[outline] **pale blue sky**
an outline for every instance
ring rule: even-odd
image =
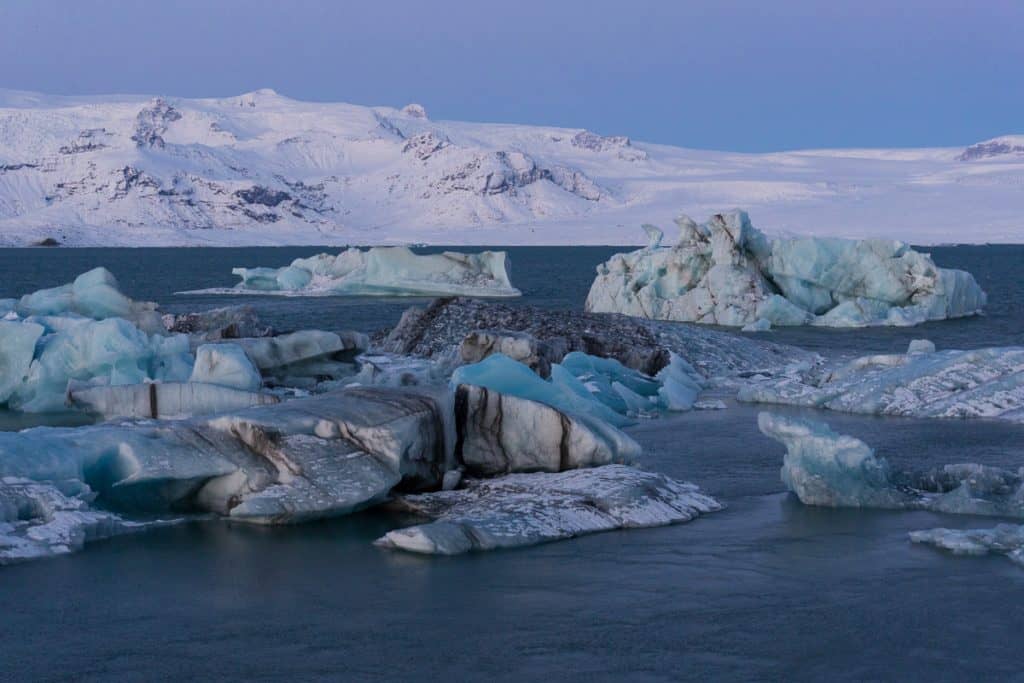
[[[570,0],[446,1],[213,0],[0,0],[0,87],[68,94],[125,92],[220,97],[268,86],[294,98],[400,106],[413,100],[425,105],[432,118],[516,122],[586,127],[605,134],[626,134],[638,139],[703,148],[754,151],[814,147],[959,145],[1005,133],[1024,133],[1024,2],[1011,1],[705,2]]]

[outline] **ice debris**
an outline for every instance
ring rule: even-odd
[[[808,372],[762,379],[742,386],[737,396],[739,401],[797,405],[864,414],[951,418],[991,417],[1017,421],[1024,421],[1024,347],[1011,347],[934,351],[934,344],[912,341],[908,353],[865,356],[832,368],[815,368]]]
[[[445,296],[516,297],[522,294],[510,284],[507,253],[486,251],[476,253],[446,252],[435,254],[417,254],[406,247],[374,247],[367,250],[351,248],[336,255],[322,254],[294,260],[290,265],[282,268],[235,268],[231,271],[243,280],[233,291],[251,293],[283,293],[309,295],[386,296]]]
[[[1016,564],[1024,568],[1024,525],[1000,524],[988,529],[969,529],[965,530],[942,528],[910,532],[909,536],[912,542],[929,545],[952,552],[952,554],[978,556],[989,554],[1003,554]]]
[[[681,237],[674,247],[659,247],[659,240],[652,239],[646,248],[615,256],[599,266],[586,302],[586,311],[619,313],[660,320],[687,321],[740,327],[810,325],[853,327],[878,325],[909,326],[927,321],[975,315],[985,306],[986,296],[969,272],[938,268],[929,256],[895,240],[855,240],[816,237],[770,239],[753,227],[746,212],[737,210],[714,215],[702,226],[684,215],[677,219]]]
[[[722,505],[692,484],[676,481],[665,476],[621,465],[607,465],[602,467],[556,473],[511,474],[493,479],[473,479],[457,490],[403,496],[396,503],[398,509],[430,518],[432,522],[391,531],[377,541],[379,546],[426,554],[454,555],[476,550],[489,550],[527,546],[614,529],[652,527],[690,521],[700,515],[722,509]]]
[[[146,523],[125,520],[113,513],[92,508],[89,504],[94,496],[88,487],[62,491],[58,486],[15,477],[0,477],[0,565],[65,554],[80,550],[85,543],[119,534],[148,528],[168,521],[154,520]]]
[[[761,412],[758,421],[760,431],[786,446],[781,473],[782,481],[804,504],[816,506],[923,510],[950,513],[1024,518],[1024,469],[1016,472],[977,464],[955,464],[920,473],[894,470],[885,458],[878,457],[866,443],[851,436],[837,434],[824,423]]]

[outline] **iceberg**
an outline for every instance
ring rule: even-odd
[[[750,382],[740,388],[736,399],[746,402],[786,404],[865,414],[947,418],[998,418],[1016,421],[1024,421],[1024,347],[998,347],[962,351],[956,350],[934,351],[934,345],[924,340],[914,340],[906,354],[885,354],[862,357],[833,368],[814,368],[808,372]]]
[[[684,215],[677,219],[681,237],[674,247],[661,247],[659,239],[652,239],[646,248],[614,256],[599,267],[586,301],[587,312],[612,312],[653,319],[705,323],[761,330],[767,325],[780,326],[809,324],[835,327],[908,326],[930,321],[978,314],[986,305],[986,296],[969,272],[938,268],[930,257],[897,240],[852,240],[836,238],[792,238],[771,240],[754,228],[745,212],[737,210],[714,215],[702,226]]]
[[[472,474],[487,476],[512,472],[553,472],[630,461],[639,455],[641,449],[637,443],[614,427],[598,420],[563,412],[544,403],[509,394],[502,394],[484,387],[460,384],[455,393],[456,423],[458,430],[456,457]]]
[[[622,465],[607,465],[600,467],[556,473],[511,474],[493,479],[470,479],[461,489],[403,496],[394,504],[399,510],[430,518],[431,522],[391,531],[376,542],[381,547],[423,554],[454,555],[468,552],[527,546],[615,529],[652,527],[691,521],[700,515],[723,509],[722,505],[694,485]]]
[[[85,318],[27,318],[23,323],[4,323],[25,328],[17,335],[21,343],[14,340],[2,356],[18,357],[18,362],[0,364],[0,382],[8,407],[25,412],[50,412],[65,410],[65,394],[70,382],[115,386],[155,381],[182,382],[187,380],[192,371],[193,361],[186,335],[148,335],[124,318],[109,318],[99,321]],[[26,342],[33,336],[38,336],[33,348],[34,357],[25,373],[24,368]],[[4,340],[16,335],[8,328],[0,328]],[[54,327],[55,320],[63,324]]]
[[[348,513],[384,500],[397,484],[413,491],[440,485],[445,472],[453,469],[453,428],[447,392],[361,388],[179,421],[151,421],[70,428],[41,427],[18,432],[0,432],[0,476],[58,486],[66,493],[89,491],[96,504],[116,513],[211,513],[253,523],[291,523]]]
[[[235,288],[234,292],[350,296],[441,296],[516,297],[522,294],[511,285],[506,252],[485,251],[476,253],[446,252],[435,254],[417,254],[407,247],[374,247],[366,250],[351,248],[336,255],[322,254],[294,260],[290,265],[282,268],[234,268],[231,273],[243,279]]]
[[[971,529],[965,530],[942,528],[911,532],[909,535],[911,542],[930,545],[949,551],[956,555],[980,556],[990,554],[1002,554],[1024,569],[1024,525],[999,524],[989,529]]]
[[[757,421],[761,432],[786,446],[781,473],[782,481],[804,504],[817,506],[922,510],[950,513],[1024,518],[1024,468],[1016,472],[977,464],[955,464],[921,473],[894,470],[885,458],[877,456],[867,444],[851,436],[837,434],[824,423],[761,412]]]
[[[111,318],[121,318],[131,321],[134,325],[151,334],[164,331],[162,317],[156,313],[157,304],[150,302],[135,302],[121,292],[116,279],[106,268],[98,267],[80,275],[71,283],[54,288],[42,290],[23,296],[13,310],[21,317],[38,316],[58,316],[75,315],[96,320],[103,320]]]
[[[242,347],[232,343],[222,343],[218,344],[205,344],[197,347],[194,365],[189,379],[190,383],[204,383],[228,387],[251,392],[258,391],[262,386],[262,376]]]

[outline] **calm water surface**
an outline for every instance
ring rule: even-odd
[[[0,680],[163,680],[168,678],[334,680],[641,680],[1022,680],[1024,572],[1003,558],[956,558],[907,542],[907,531],[924,528],[992,526],[999,519],[918,513],[806,508],[783,491],[778,475],[783,449],[756,431],[756,407],[731,404],[728,408],[645,422],[629,430],[644,446],[643,466],[698,483],[730,507],[686,525],[597,535],[541,547],[453,558],[425,558],[378,550],[369,543],[399,521],[377,512],[300,527],[265,529],[219,523],[194,524],[96,543],[78,555],[5,568],[0,573]],[[180,289],[230,285],[230,265],[280,265],[310,249],[0,251],[0,297],[61,283],[94,264],[111,267],[129,293],[183,311],[239,299],[171,296]],[[827,351],[898,351],[912,338],[927,336],[946,348],[1021,343],[1024,292],[1016,273],[1024,257],[1019,247],[932,248],[939,265],[967,267],[992,297],[988,316],[903,330],[789,330],[767,336]],[[1024,464],[1024,426],[991,421],[886,419],[823,413],[835,429],[863,438],[900,466],[921,468],[966,460],[1013,468]],[[594,266],[614,249],[512,249],[514,282],[538,305],[581,308]],[[266,318],[279,327],[321,326],[372,329],[392,324],[408,302],[253,298]]]

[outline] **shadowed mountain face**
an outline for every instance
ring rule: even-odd
[[[740,206],[769,231],[856,237],[898,237],[908,242],[1019,241],[1024,197],[1019,191],[1024,147],[1016,137],[999,138],[964,149],[810,151],[754,155],[700,151],[634,142],[622,135],[604,136],[584,129],[433,121],[419,104],[400,109],[294,101],[266,89],[231,98],[196,100],[140,96],[70,98],[0,90],[0,244],[25,245],[51,239],[67,245],[324,244],[415,242],[455,244],[622,244],[643,238],[634,226],[646,221],[665,225],[680,211],[700,215]]]

